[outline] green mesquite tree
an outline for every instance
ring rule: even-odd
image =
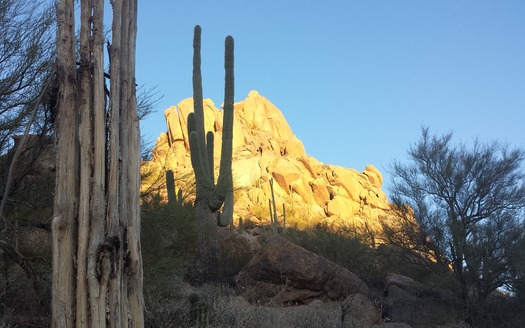
[[[219,245],[215,224],[225,227],[231,223],[233,212],[232,152],[233,132],[233,115],[234,81],[233,67],[234,59],[233,48],[234,42],[231,36],[226,37],[225,44],[225,96],[223,112],[223,121],[221,153],[219,175],[215,183],[213,154],[214,146],[214,134],[210,131],[205,135],[200,49],[201,45],[201,28],[197,25],[194,30],[193,85],[194,112],[188,115],[188,126],[191,160],[196,182],[196,197],[194,207],[198,229],[197,237],[199,256],[199,269],[201,278],[208,281],[219,278]],[[223,207],[222,215],[219,211]]]

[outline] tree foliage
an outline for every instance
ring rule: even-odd
[[[4,154],[11,143],[10,137],[21,133],[26,125],[31,110],[42,91],[44,85],[52,73],[52,61],[54,53],[54,36],[53,31],[55,24],[55,17],[51,8],[47,8],[39,1],[0,0],[0,154]],[[50,117],[50,111],[40,111],[40,122],[48,121]],[[36,124],[33,131],[40,132],[50,126],[46,124]]]
[[[43,105],[48,101],[47,93],[51,88],[53,48],[55,18],[52,9],[46,6],[40,1],[0,0],[0,156],[4,157],[17,139],[19,145],[23,146],[26,137],[16,139],[18,135],[32,133],[41,137],[49,134],[51,127],[52,114],[49,106]],[[30,145],[11,153],[5,158],[0,159],[0,190],[2,201],[0,208],[0,217],[3,217],[3,211],[10,193],[10,187],[19,185],[21,177],[26,175],[44,148],[42,144],[46,138],[32,138]],[[20,165],[14,160],[20,156],[26,161]],[[6,174],[9,169],[10,173]]]
[[[2,202],[0,209],[0,217],[10,215],[3,211],[14,196],[25,192],[22,181],[30,172],[34,171],[34,163],[49,150],[53,140],[49,137],[55,130],[54,123],[57,114],[56,110],[58,86],[56,72],[55,39],[56,21],[55,8],[44,1],[0,0],[0,198]],[[137,88],[137,108],[139,119],[143,119],[153,112],[160,99],[157,88],[147,88],[143,84]],[[141,137],[141,146],[142,158],[147,159],[150,155],[151,142]],[[111,78],[109,72],[105,72],[105,83],[108,93]],[[31,135],[31,142],[25,142],[27,133]],[[109,111],[109,99],[105,100],[106,111]],[[77,73],[80,71],[78,59],[76,57]]]
[[[421,139],[408,150],[408,163],[394,163],[392,171],[394,177],[392,191],[394,203],[401,212],[407,213],[409,208],[418,225],[418,229],[409,229],[413,235],[419,234],[419,238],[412,238],[419,249],[433,256],[435,261],[451,268],[462,289],[460,294],[472,316],[492,292],[503,286],[512,287],[523,274],[516,265],[520,262],[517,258],[524,237],[525,177],[523,170],[525,152],[520,149],[511,149],[508,145],[497,142],[483,143],[476,139],[471,146],[464,144],[452,145],[452,133],[439,136],[431,136],[428,129],[423,129]]]
[[[9,150],[13,144],[12,138],[22,133],[30,117],[30,112],[35,105],[39,106],[36,119],[30,130],[31,134],[48,135],[53,129],[53,122],[55,118],[56,98],[57,85],[52,83],[56,72],[55,59],[56,16],[54,6],[50,6],[47,1],[0,0],[0,155],[4,155]],[[149,88],[141,84],[137,89],[137,108],[140,121],[153,112],[160,99],[157,87]],[[43,99],[39,97],[47,86]],[[110,79],[109,71],[105,79]]]

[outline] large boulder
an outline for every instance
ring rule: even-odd
[[[237,277],[237,283],[245,297],[251,301],[266,301],[278,298],[280,302],[285,303],[295,302],[304,303],[316,298],[341,299],[355,293],[368,294],[368,287],[363,281],[350,271],[320,256],[292,243],[279,235],[274,235],[268,239],[261,249],[246,265]]]
[[[409,277],[400,274],[388,273],[385,279],[386,284],[385,285],[385,294],[386,296],[394,294],[400,290],[413,296],[419,296],[426,288],[420,283]]]
[[[388,274],[385,281],[385,291],[383,301],[385,319],[394,323],[405,323],[415,328],[434,327],[438,325],[443,325],[452,324],[459,321],[461,318],[459,309],[461,308],[460,304],[455,304],[452,296],[439,289],[427,287],[409,277],[397,274]]]

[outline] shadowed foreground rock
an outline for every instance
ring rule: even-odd
[[[265,302],[271,300],[277,303],[287,303],[292,302],[307,303],[315,298],[342,299],[354,293],[368,294],[368,286],[353,273],[326,259],[290,242],[278,234],[269,238],[263,247],[244,267],[237,278],[237,284],[241,289],[242,294],[250,301],[254,302],[258,301]]]
[[[384,311],[383,315],[393,322],[409,324],[415,328],[424,328],[439,325],[451,325],[462,320],[461,309],[461,304],[456,302],[453,295],[437,288],[429,288],[416,281],[409,277],[391,273],[386,276],[383,303],[384,307]]]

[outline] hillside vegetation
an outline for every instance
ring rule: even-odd
[[[158,187],[142,194],[142,244],[147,327],[244,327],[249,326],[268,327],[272,326],[289,327],[361,327],[384,324],[404,323],[414,327],[469,327],[464,321],[467,317],[458,283],[452,271],[446,270],[398,243],[374,245],[369,232],[356,229],[351,225],[330,225],[321,222],[313,225],[289,224],[284,227],[281,219],[277,230],[269,221],[269,209],[260,209],[260,220],[246,220],[231,227],[217,229],[221,238],[220,275],[210,282],[195,281],[193,269],[197,260],[195,219],[191,202],[183,199],[174,206],[169,206],[164,196],[166,180],[158,182]],[[6,327],[47,326],[49,317],[50,279],[50,236],[49,229],[52,200],[53,170],[43,161],[37,165],[30,175],[20,182],[7,210],[6,221],[12,223],[2,233],[2,278],[0,298],[2,324]],[[369,288],[369,292],[363,300],[359,295],[342,299],[312,299],[305,303],[281,303],[278,296],[258,303],[248,303],[235,283],[236,276],[268,238],[277,231],[283,237],[351,271],[364,281]],[[522,327],[523,304],[516,294],[507,294],[497,290],[488,297],[483,305],[482,316],[474,327]],[[413,279],[408,286],[392,279],[393,274]],[[386,240],[386,236],[374,236]],[[284,286],[283,291],[293,286]]]

